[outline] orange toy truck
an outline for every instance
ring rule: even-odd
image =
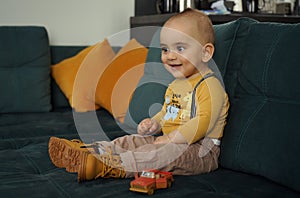
[[[157,170],[147,170],[142,172],[140,176],[137,173],[134,180],[130,182],[130,190],[132,191],[146,193],[149,195],[152,195],[156,189],[168,188],[171,187],[172,183],[174,180],[171,172],[164,172]]]

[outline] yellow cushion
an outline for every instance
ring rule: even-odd
[[[51,72],[53,77],[60,88],[65,95],[67,97],[72,108],[79,112],[91,111],[99,108],[99,106],[95,105],[93,91],[93,87],[96,88],[97,82],[102,73],[109,64],[114,58],[115,54],[109,43],[107,39],[95,45],[86,48],[76,55],[76,56],[66,59],[59,63],[51,67]]]
[[[96,92],[95,100],[96,104],[104,108],[110,112],[113,116],[115,118],[122,122],[124,118],[129,105],[130,100],[133,93],[138,83],[144,72],[144,64],[146,60],[148,49],[139,43],[134,39],[132,39],[120,50],[113,60],[105,70],[99,80]]]

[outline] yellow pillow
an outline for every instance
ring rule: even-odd
[[[95,105],[93,92],[97,84],[98,78],[113,59],[115,54],[107,39],[104,39],[104,41],[92,46],[86,48],[76,55],[76,56],[66,59],[59,63],[51,67],[51,73],[56,82],[62,91],[68,99],[70,104],[72,108],[79,112],[91,111],[99,108],[99,106]]]
[[[134,39],[132,39],[120,50],[113,60],[105,70],[99,80],[96,91],[95,100],[96,104],[104,108],[110,112],[113,116],[115,118],[122,122],[124,118],[129,105],[130,100],[133,93],[138,83],[144,72],[144,64],[146,60],[148,49],[139,43]]]

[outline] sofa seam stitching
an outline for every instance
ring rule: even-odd
[[[273,55],[275,49],[278,44],[279,40],[282,36],[282,34],[283,30],[281,29],[276,35],[276,40],[275,38],[273,43],[272,41],[271,47],[270,47],[266,56],[265,65],[262,77],[262,88],[264,97],[267,97],[267,79],[269,72],[270,65],[271,59],[271,58]]]
[[[246,130],[249,128],[250,124],[266,103],[267,100],[262,100],[264,101],[260,104],[262,105],[257,106],[256,110],[250,115],[245,125],[240,134],[238,142],[239,142],[237,146],[234,159],[235,159],[235,160],[239,165],[239,167],[242,167],[240,163],[238,161],[238,156],[240,152],[242,141],[244,138]]]
[[[240,22],[239,22],[235,30],[233,39],[234,39],[230,46],[230,52],[231,52],[234,45],[236,43],[237,33],[239,31],[240,27]],[[230,56],[227,54],[225,62],[223,75],[224,77],[226,73],[227,71],[227,70],[229,59]]]
[[[21,154],[29,164],[33,169],[34,167],[35,173],[36,173],[40,175],[41,174],[42,174],[41,170],[40,170],[34,161],[32,160],[31,159],[28,155],[25,155],[27,154],[20,149],[18,149]]]
[[[52,185],[53,186],[57,189],[60,194],[64,196],[62,197],[67,197],[65,196],[70,197],[71,197],[69,193],[68,193],[62,188],[56,183],[58,182],[54,182],[56,181],[51,178],[52,177],[46,176],[47,179]]]

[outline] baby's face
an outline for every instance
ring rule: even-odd
[[[187,78],[197,73],[201,70],[201,66],[203,65],[202,58],[202,54],[203,48],[201,44],[191,36],[194,28],[191,28],[186,24],[177,23],[175,24],[172,23],[163,27],[161,31],[161,38],[160,36],[161,42],[162,54],[161,58],[164,65],[167,70],[176,78]]]

